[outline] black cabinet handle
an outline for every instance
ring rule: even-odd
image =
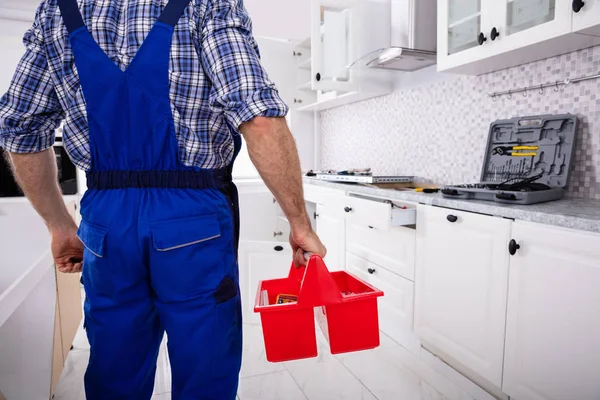
[[[500,34],[496,27],[494,27],[491,32],[490,35],[491,40],[493,41],[500,36]]]
[[[344,210],[346,213],[349,213],[353,211],[354,210],[350,207],[345,207]]]
[[[579,13],[584,6],[585,6],[585,2],[581,0],[573,0],[572,4],[572,8],[575,13]]]
[[[452,223],[454,223],[458,221],[458,217],[454,215],[451,215],[451,214],[447,216],[447,220]]]
[[[520,248],[520,246],[514,239],[510,241],[509,246],[509,252],[513,257]]]
[[[481,32],[478,37],[478,41],[479,45],[483,45],[486,40],[487,42],[487,39],[484,34],[485,33]]]
[[[315,220],[316,219],[319,217],[319,214],[316,212],[315,211],[313,215]]]
[[[375,269],[371,268],[369,268],[368,271],[369,274],[373,274],[377,271]]]
[[[275,246],[274,249],[275,251],[280,252],[284,250],[285,249],[281,246]]]
[[[318,73],[316,75],[316,80],[319,81],[321,80],[321,75],[322,74]]]

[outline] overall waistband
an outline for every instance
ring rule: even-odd
[[[105,190],[135,188],[160,188],[183,189],[223,189],[232,182],[231,171],[226,168],[224,169],[206,170],[192,171],[194,170],[172,171],[93,171],[87,173],[87,185],[89,189]]]

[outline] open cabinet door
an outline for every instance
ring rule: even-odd
[[[358,90],[358,85],[352,71],[347,68],[358,56],[354,39],[355,31],[354,26],[358,18],[358,0],[311,0],[311,17],[312,79],[312,90],[350,92]]]
[[[260,316],[254,313],[254,305],[259,282],[263,280],[268,280],[287,277],[292,260],[292,252],[289,244],[285,242],[253,241],[245,241],[240,241],[239,256],[240,286],[244,322],[249,323],[256,324],[260,323]]]

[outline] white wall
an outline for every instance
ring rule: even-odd
[[[309,0],[244,0],[244,5],[252,19],[254,35],[258,37],[263,37],[282,38],[300,40],[307,38],[310,34],[310,15],[311,5]]]
[[[2,56],[0,64],[0,97],[7,91],[17,65],[21,58],[25,54],[25,49],[22,40],[24,34],[31,24],[26,22],[9,20],[0,18],[0,49]]]

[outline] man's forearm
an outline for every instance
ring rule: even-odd
[[[304,199],[300,164],[296,144],[284,118],[272,118],[258,117],[240,127],[246,141],[250,158],[267,186],[271,191],[289,220],[292,230],[311,230],[311,225],[306,210]]]
[[[56,159],[53,149],[49,149],[43,152],[30,154],[21,154],[11,153],[10,157],[13,167],[16,179],[24,193],[31,202],[33,206],[44,220],[51,231],[56,230],[64,230],[74,227],[74,222],[66,207],[58,184]]]

